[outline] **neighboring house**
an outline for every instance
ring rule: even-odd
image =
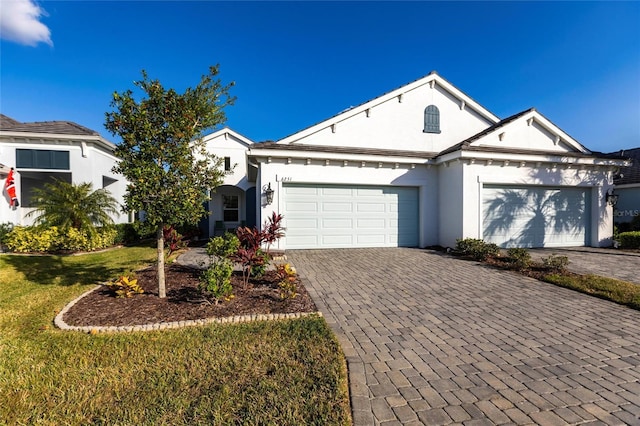
[[[533,108],[502,120],[434,72],[413,82],[277,141],[253,144],[228,129],[210,135],[210,147],[218,156],[216,142],[227,149],[248,147],[245,160],[231,160],[247,168],[234,171],[238,197],[238,216],[229,214],[230,227],[236,226],[239,218],[250,224],[252,187],[260,188],[252,201],[257,205],[255,223],[260,224],[274,211],[283,214],[287,235],[278,242],[278,249],[334,248],[341,247],[454,246],[457,238],[480,238],[508,247],[610,246],[613,228],[612,209],[605,196],[612,187],[614,174],[626,161],[594,154]],[[222,216],[214,198],[212,209],[218,222]],[[270,204],[266,196],[269,188],[273,191]]]
[[[614,215],[616,224],[628,223],[636,217],[640,217],[640,147],[638,148],[624,150],[608,154],[606,155],[616,158],[632,160],[632,165],[620,168],[620,173],[614,176],[614,180],[615,192],[618,196],[617,203],[615,207]]]
[[[94,189],[107,188],[121,205],[126,189],[126,182],[123,176],[114,174],[112,168],[118,159],[113,155],[115,146],[101,137],[97,132],[68,121],[58,121],[21,123],[0,113],[0,163],[5,166],[0,172],[0,181],[3,187],[2,198],[0,202],[0,223],[10,222],[16,225],[29,225],[33,223],[33,217],[27,214],[32,211],[32,191],[36,188],[42,188],[44,184],[57,179],[76,184],[87,182],[92,183]],[[13,167],[19,207],[15,208],[11,207],[4,186],[10,167]],[[123,213],[113,218],[116,223],[127,222],[127,215]]]

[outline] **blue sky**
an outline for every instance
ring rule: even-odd
[[[112,93],[132,88],[142,68],[165,85],[180,90],[197,84],[210,65],[220,63],[222,81],[235,83],[236,104],[227,110],[228,126],[256,141],[276,140],[423,76],[433,70],[502,119],[532,106],[591,150],[607,152],[640,146],[640,2],[242,2],[64,1],[0,0],[0,112],[20,121],[69,120],[99,131],[107,140],[118,141],[103,128]]]

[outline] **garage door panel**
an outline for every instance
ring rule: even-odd
[[[323,218],[321,221],[323,229],[353,229],[353,220],[346,218]]]
[[[503,247],[542,247],[581,246],[586,245],[588,216],[587,209],[587,191],[582,188],[563,188],[498,186],[486,185],[483,189],[483,240],[497,244]]]
[[[371,212],[376,212],[381,213],[385,212],[386,208],[386,207],[385,203],[359,202],[361,203],[357,203],[357,211],[366,213]]]
[[[292,218],[288,220],[288,226],[301,230],[305,229],[309,229],[314,231],[318,228],[319,220],[315,218]]]
[[[287,248],[375,247],[418,246],[418,190],[414,187],[378,187],[338,185],[315,185],[283,184],[283,199]],[[309,186],[315,190],[300,190]],[[311,238],[312,233],[316,239]]]
[[[322,202],[322,211],[327,212],[353,212],[353,207],[352,203],[348,203],[342,202],[344,203],[332,202]]]
[[[303,212],[316,213],[319,206],[317,202],[288,202],[286,206],[286,210],[292,212]]]
[[[341,234],[343,235],[322,235],[322,246],[343,247],[349,247],[353,245],[353,239],[352,235],[347,235]],[[316,247],[320,247],[317,244]]]
[[[353,197],[353,191],[351,188],[331,187],[321,188],[321,192],[323,196],[336,196],[341,197],[339,196],[346,197]]]

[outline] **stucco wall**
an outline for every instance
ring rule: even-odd
[[[364,111],[350,117],[349,113],[328,122],[335,123],[335,128],[326,127],[296,142],[302,144],[332,146],[343,146],[369,148],[410,150],[432,152],[439,152],[481,131],[493,123],[483,118],[468,106],[461,109],[461,102],[439,86],[431,88],[427,83],[417,88],[403,94],[401,101],[396,97],[371,107],[368,114]],[[429,105],[436,105],[440,112],[440,134],[424,133],[424,110]]]

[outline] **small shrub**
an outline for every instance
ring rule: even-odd
[[[295,298],[297,295],[297,283],[298,279],[296,270],[288,263],[278,265],[276,270],[279,280],[278,287],[280,291],[280,296],[281,300],[287,300]]]
[[[139,232],[138,226],[134,223],[121,223],[113,226],[116,231],[115,244],[124,244],[126,245],[135,243],[141,240],[142,236]]]
[[[231,277],[233,270],[232,265],[227,261],[220,261],[209,266],[201,275],[199,285],[199,289],[207,296],[213,299],[216,306],[222,299],[229,300],[232,296],[233,289],[231,283]]]
[[[171,256],[171,254],[178,250],[185,248],[187,246],[187,242],[183,240],[183,236],[172,226],[165,226],[163,229],[163,233],[165,246],[168,250],[167,257]]]
[[[509,260],[517,270],[524,270],[529,268],[532,262],[531,255],[526,249],[522,248],[509,248],[507,251],[507,255]]]
[[[457,239],[455,251],[461,254],[461,255],[470,257],[478,261],[483,261],[490,257],[499,255],[500,249],[495,243],[487,243],[480,239],[466,238],[464,239]]]
[[[257,260],[254,265],[251,266],[251,276],[257,278],[261,278],[265,274],[267,266],[270,260],[270,256],[267,253],[260,249],[258,249],[256,255],[257,258],[262,258],[261,260]]]
[[[544,267],[552,271],[561,272],[565,271],[569,263],[569,260],[567,256],[560,256],[552,254],[546,258],[542,258],[542,262]]]
[[[231,257],[238,249],[240,245],[240,242],[236,235],[227,232],[222,236],[215,237],[210,239],[206,246],[206,252],[209,256],[224,259]]]
[[[125,275],[120,277],[114,281],[105,284],[108,289],[114,293],[117,298],[129,298],[137,294],[141,294],[145,291],[138,285],[137,280],[132,276],[127,276]]]
[[[626,249],[640,249],[640,231],[634,231],[630,232],[623,232],[618,235],[618,239],[621,248]]]

